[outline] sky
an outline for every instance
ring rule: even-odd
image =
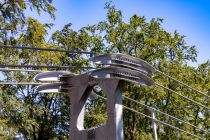
[[[135,14],[146,17],[148,21],[152,18],[164,18],[163,28],[172,33],[175,29],[182,35],[186,35],[186,41],[188,45],[195,45],[198,51],[198,63],[188,63],[191,65],[196,66],[207,61],[210,57],[210,0],[112,0],[113,4],[115,5],[117,9],[122,11],[124,20],[128,21],[131,16]],[[31,12],[27,12],[27,16],[33,17],[37,19],[43,23],[54,23],[54,25],[49,32],[49,34],[54,32],[54,31],[62,29],[65,24],[69,23],[73,23],[73,29],[78,30],[83,27],[89,24],[90,25],[98,23],[98,22],[106,19],[106,10],[104,10],[104,6],[107,0],[54,0],[53,3],[57,10],[55,14],[57,15],[55,21],[48,16],[50,15],[44,14],[40,16]]]

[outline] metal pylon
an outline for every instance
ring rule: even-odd
[[[60,78],[61,82],[62,80],[67,81],[68,84],[64,87],[61,88],[62,91],[62,88],[66,89],[66,86],[69,87],[71,86],[68,91],[69,95],[71,99],[70,132],[70,139],[73,140],[122,140],[124,139],[123,130],[123,113],[121,90],[123,82],[118,79],[109,79],[101,78],[97,79],[89,76],[90,75],[85,74],[84,75],[80,75],[73,77],[64,76],[64,78],[62,77]],[[94,86],[97,85],[101,87],[105,93],[107,97],[107,114],[108,118],[106,124],[105,124],[101,126],[88,129],[84,129],[84,118],[85,104],[92,90],[93,86]]]

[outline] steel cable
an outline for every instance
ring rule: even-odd
[[[55,49],[45,48],[29,47],[18,46],[6,45],[0,45],[0,48],[9,48],[24,49],[35,50],[40,51],[44,51],[59,52],[65,52],[73,54],[77,53],[82,54],[91,54],[95,55],[99,54],[94,52],[78,51],[73,51],[67,50]],[[172,77],[171,76],[164,73],[157,69],[156,68],[156,72],[158,72],[164,76],[168,77],[168,78],[172,79],[181,84],[184,85],[184,86],[189,88],[197,93],[198,93],[209,98],[210,98],[210,96],[209,96],[206,94],[198,90],[193,87],[186,84]]]
[[[209,134],[209,132],[200,128],[185,121],[173,116],[159,110],[153,107],[146,105],[145,104],[130,98],[126,96],[122,95],[122,97],[126,99],[136,103],[140,105],[142,105],[148,108],[157,112],[165,115],[166,116],[170,117],[183,123],[195,128],[201,131],[205,132]]]
[[[43,83],[29,82],[18,82],[20,83],[12,82],[0,82],[0,85],[39,85],[50,84],[48,83]]]
[[[75,51],[65,50],[57,49],[45,48],[31,47],[16,46],[8,45],[0,45],[0,48],[10,48],[21,49],[25,49],[39,51],[43,51],[58,52],[65,52],[71,54],[91,54],[95,55],[97,53],[92,52],[82,51]]]
[[[210,96],[209,96],[206,94],[196,89],[195,88],[188,85],[172,77],[171,76],[164,73],[156,69],[156,73],[157,72],[163,75],[164,76],[169,78],[185,86],[186,87],[187,87],[196,92],[200,94],[209,98],[210,98]]]
[[[77,66],[53,66],[39,65],[40,66],[36,65],[11,65],[13,64],[9,65],[5,64],[0,64],[0,68],[11,67],[27,68],[53,68],[68,69],[97,69],[93,67],[89,67]]]
[[[37,70],[23,69],[12,69],[4,68],[0,68],[0,71],[14,71],[27,72],[39,72],[37,73],[42,72],[48,72],[50,71],[41,70]]]
[[[178,95],[186,100],[187,100],[194,103],[195,104],[200,106],[208,110],[210,110],[210,108],[200,103],[185,96],[177,92],[162,85],[158,83],[155,83],[156,85],[169,91],[174,93]]]
[[[187,134],[191,136],[195,137],[199,139],[204,140],[204,138],[198,136],[189,132],[174,126],[165,122],[161,121],[157,119],[153,119],[153,118],[145,114],[133,109],[123,105],[123,109],[124,108],[131,111],[136,113],[140,115],[142,115],[146,117],[151,119],[152,120],[161,124],[166,125],[179,131]],[[108,99],[102,96],[98,95],[97,96],[102,99],[106,100]]]

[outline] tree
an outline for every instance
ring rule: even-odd
[[[56,7],[52,6],[52,0],[30,0],[26,1],[22,0],[4,0],[0,2],[0,16],[1,30],[9,30],[14,31],[19,27],[20,27],[24,26],[26,21],[25,12],[27,9],[36,10],[40,15],[42,11],[49,13],[49,15],[53,18],[55,18],[55,13],[54,15],[55,8]]]
[[[41,24],[37,20],[30,18],[26,19],[23,15],[26,8],[21,8],[19,4],[12,1],[7,2],[3,7],[9,6],[9,11],[15,11],[11,6],[22,9],[19,14],[10,15],[11,18],[7,18],[9,14],[3,16],[4,29],[8,25],[13,25],[12,23],[17,19],[20,21],[24,20],[24,24],[18,24],[18,26],[24,26],[25,31],[17,35],[12,34],[8,31],[1,31],[1,44],[7,44],[24,46],[63,49],[77,51],[92,51],[98,53],[115,53],[119,52],[140,58],[148,62],[158,69],[204,92],[209,91],[210,87],[209,83],[210,75],[210,62],[203,63],[197,68],[191,67],[187,65],[187,61],[196,61],[197,52],[195,46],[186,45],[185,38],[176,31],[169,33],[161,26],[163,19],[159,18],[154,18],[147,22],[144,16],[133,15],[128,22],[124,22],[121,11],[116,9],[111,3],[106,3],[107,19],[96,24],[83,27],[78,31],[74,31],[71,27],[72,24],[65,25],[63,29],[55,32],[49,42],[45,41],[47,30],[52,24]],[[67,139],[68,135],[70,106],[69,97],[58,94],[44,94],[34,93],[34,86],[1,86],[0,95],[0,131],[0,135],[6,139],[12,139],[16,137],[27,139]],[[147,105],[154,105],[162,111],[175,116],[204,129],[209,130],[209,111],[197,106],[170,92],[164,90],[157,86],[144,88],[135,86],[131,84],[127,84],[123,91],[125,95],[139,101],[143,102]],[[90,63],[85,60],[92,55],[73,54],[37,51],[8,49],[1,49],[0,60],[2,64],[62,65],[83,66],[90,66]],[[152,139],[151,120],[142,116],[137,115],[133,112],[124,110],[124,129],[125,139],[133,140],[136,139]],[[155,73],[152,78],[157,82],[190,98],[200,102],[209,107],[209,101],[204,97],[197,94],[174,81],[164,77],[160,73]],[[86,127],[90,127],[102,123],[107,119],[105,114],[106,110],[105,103],[100,100],[95,102],[91,102],[87,104],[86,121]],[[188,136],[163,125],[159,125],[158,130],[158,137],[161,139],[194,139]],[[158,113],[157,118],[194,134],[208,138],[208,135],[179,122]],[[31,73],[15,72],[5,72],[4,75],[6,81],[32,81],[35,74]],[[33,7],[39,12],[43,10],[52,15],[55,8],[49,8],[45,9],[52,1],[30,1]],[[124,99],[123,104],[148,115],[152,112],[149,109]],[[71,70],[77,73],[84,72],[81,70]],[[18,27],[12,26],[15,30]]]
[[[94,25],[85,27],[86,31],[89,33],[90,39],[89,49],[95,52],[102,53],[106,52],[109,53],[123,53],[140,58],[148,62],[158,69],[192,86],[204,92],[207,92],[209,88],[209,67],[209,63],[201,65],[204,70],[197,69],[186,65],[188,61],[196,61],[197,52],[195,46],[188,46],[185,41],[185,36],[180,35],[177,31],[170,33],[163,29],[161,25],[164,19],[159,18],[154,18],[147,22],[145,17],[136,15],[133,15],[130,19],[128,23],[124,22],[122,16],[122,12],[117,10],[114,6],[109,3],[107,3],[105,7],[108,11],[106,20]],[[139,88],[129,84],[124,90],[125,94],[130,97],[139,101],[143,101],[146,105],[156,105],[157,108],[167,113],[175,116],[202,128],[209,129],[209,123],[207,119],[209,115],[208,111],[189,102],[173,94],[158,87],[150,88]],[[142,116],[138,116],[134,113],[129,111],[124,111],[125,135],[125,139],[151,139],[152,131],[150,126],[151,120]],[[197,95],[190,90],[183,87],[173,80],[165,78],[161,74],[156,73],[153,78],[157,82],[162,84],[167,87],[193,99],[199,101],[208,107],[209,105],[208,99],[203,96]],[[191,139],[193,138],[175,131],[171,128],[160,125],[158,131],[159,139]],[[207,138],[208,136],[201,132],[196,131],[188,126],[163,116],[164,115],[157,114],[158,119],[167,121],[166,122],[191,132]],[[150,116],[150,110],[144,107],[137,106],[135,103],[124,101],[124,104],[130,107],[140,111]],[[205,71],[202,78],[198,75],[200,75],[203,70]],[[199,115],[202,111],[202,115]],[[146,134],[148,137],[145,138]],[[198,77],[200,77],[200,81]]]
[[[4,90],[2,92],[2,104],[1,108],[5,109],[2,115],[2,119],[8,118],[7,122],[7,126],[11,128],[17,128],[15,134],[19,135],[23,138],[28,139],[52,139],[56,138],[63,139],[67,139],[68,132],[69,112],[70,110],[69,97],[56,94],[39,94],[34,92],[34,86],[18,86],[16,87],[12,86],[14,90],[11,94],[11,98],[3,93],[8,92],[11,87],[3,86]],[[6,55],[2,53],[2,63],[10,64],[19,63],[23,65],[87,65],[88,63],[83,61],[86,60],[80,55],[82,54],[71,55],[63,53],[41,52],[37,52],[26,50],[21,50],[17,51],[11,50],[6,53]],[[82,44],[77,40],[82,39],[83,34],[77,33],[70,30],[67,25],[61,32],[57,31],[53,36],[54,43],[46,43],[45,39],[46,35],[46,28],[49,26],[45,24],[40,24],[38,21],[28,17],[27,26],[27,33],[23,33],[18,37],[16,41],[16,45],[22,46],[35,47],[64,49],[63,43],[62,38],[67,36],[62,34],[68,33],[70,35],[65,40],[72,39],[77,41],[75,43]],[[10,73],[4,73],[7,81],[29,81],[33,80],[34,74],[30,73],[14,72],[13,73],[9,72]],[[80,46],[76,44],[64,44],[64,45],[70,49],[73,45]],[[11,115],[12,112],[15,115]],[[11,100],[13,97],[14,101]],[[7,106],[12,106],[11,108]],[[72,31],[72,35],[70,34]],[[75,37],[75,33],[77,34]],[[14,57],[10,57],[13,55]],[[70,58],[74,58],[73,60]],[[76,49],[80,50],[79,48]],[[8,100],[4,99],[7,98]]]

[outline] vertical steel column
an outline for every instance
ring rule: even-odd
[[[122,81],[118,79],[108,79],[104,78],[100,79],[100,78],[96,79],[87,75],[78,75],[67,80],[68,82],[71,87],[68,92],[71,98],[71,102],[70,129],[70,139],[73,140],[122,140],[124,139],[123,130],[123,121],[122,92],[122,87],[123,81]],[[107,123],[101,126],[93,128],[88,129],[84,129],[84,111],[85,103],[89,96],[91,92],[93,85],[97,85],[96,84],[101,87],[107,96],[107,117],[108,115]]]
[[[151,115],[153,119],[152,121],[152,125],[154,136],[154,140],[158,140],[157,131],[157,127],[155,119],[156,119],[155,114],[155,110],[153,109],[151,109]],[[154,104],[153,107],[155,107]]]
[[[102,80],[99,80],[102,82],[99,82],[99,86],[101,86],[107,96],[107,108],[108,118],[106,126],[106,130],[104,130],[104,132],[100,132],[101,135],[105,132],[107,133],[106,139],[109,140],[122,140],[124,139],[123,126],[123,115],[122,96],[122,87],[123,81],[121,81],[117,79],[106,79]],[[97,139],[98,140],[101,138]]]

